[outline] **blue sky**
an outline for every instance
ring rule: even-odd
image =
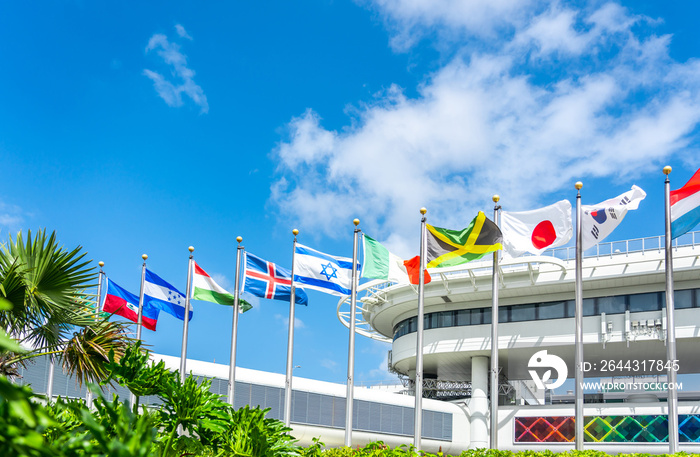
[[[189,245],[195,246],[195,260],[226,287],[233,285],[237,235],[250,252],[289,268],[293,227],[300,230],[299,242],[332,254],[351,256],[353,217],[361,218],[361,228],[406,258],[417,253],[420,206],[427,206],[429,221],[442,227],[463,228],[479,210],[492,211],[491,195],[500,193],[504,210],[526,210],[575,196],[574,181],[584,181],[583,202],[590,205],[622,193],[637,183],[649,196],[611,236],[611,240],[662,234],[663,165],[673,165],[673,189],[681,186],[700,165],[697,128],[700,122],[700,34],[694,24],[700,8],[694,1],[598,2],[399,0],[272,2],[75,2],[4,2],[0,9],[0,59],[0,156],[4,165],[0,187],[0,236],[40,227],[55,231],[68,249],[82,244],[91,259],[104,261],[108,276],[137,294],[142,254],[149,254],[149,269],[184,290]],[[309,307],[297,307],[295,375],[337,382],[346,381],[347,331],[336,319],[336,298],[311,291]],[[256,308],[240,317],[238,366],[276,372],[285,370],[288,303],[251,299]],[[196,301],[187,355],[197,359],[228,363],[232,310]],[[388,379],[384,370],[387,345],[357,337],[356,382]],[[182,322],[162,313],[157,332],[144,331],[144,339],[157,353],[180,354]]]

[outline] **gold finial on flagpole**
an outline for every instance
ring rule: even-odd
[[[497,194],[493,196],[492,199],[494,203],[498,203],[499,199],[500,201],[500,196]]]
[[[672,169],[672,167],[668,165],[663,168],[663,172],[665,175],[669,175],[671,173]]]
[[[103,261],[99,261],[98,264],[100,267],[101,269],[104,265],[104,262]]]
[[[579,190],[583,187],[583,183],[580,181],[579,181],[575,183],[575,187],[578,191]]]
[[[146,254],[144,254],[141,256],[144,261],[146,261],[148,257],[148,255]]]
[[[423,216],[424,215],[427,213],[427,209],[424,207],[423,206],[420,210],[420,212]]]
[[[299,232],[299,230],[297,229],[293,229],[292,232],[294,236],[297,236]]]
[[[193,246],[189,246],[188,249],[191,254],[194,250],[195,250]]]
[[[356,218],[353,220],[353,224],[356,226],[358,226],[360,222],[360,220]]]
[[[242,242],[243,238],[240,236],[239,235],[236,239],[239,244]]]

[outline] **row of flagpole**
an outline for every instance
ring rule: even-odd
[[[577,191],[576,202],[575,281],[575,405],[575,449],[582,450],[584,446],[584,418],[583,365],[584,361],[583,340],[583,278],[582,263],[583,255],[581,190],[583,185],[580,181],[574,185]],[[425,265],[426,209],[421,207],[420,263],[417,308],[415,395],[415,416],[414,445],[417,450],[421,450],[423,370],[424,296],[424,277]],[[674,302],[671,222],[670,181],[668,177],[672,168],[668,166],[662,170],[666,176],[665,185],[665,268],[667,337],[666,335],[667,360],[672,362],[676,360],[676,348],[674,310]],[[498,319],[498,294],[499,254],[497,250],[493,254],[492,287],[491,357],[490,382],[490,447],[495,450],[498,446]],[[678,415],[676,383],[676,373],[671,362],[667,368],[667,398],[669,454],[678,453]],[[500,198],[496,194],[493,198],[494,204],[494,223],[498,226],[500,205],[498,205]]]
[[[581,191],[582,183],[577,181],[576,220],[575,329],[575,435],[576,449],[583,449],[583,360],[582,259],[583,255]],[[426,224],[426,208],[421,208],[421,224],[418,285],[415,381],[415,392],[414,445],[418,451],[421,447],[423,379],[424,299],[427,237]],[[349,335],[345,443],[349,447],[352,443],[352,431],[354,384],[354,347],[357,289],[359,278],[358,266],[359,220],[355,219],[350,297]],[[492,301],[490,389],[490,444],[493,449],[498,447],[498,314],[498,295],[499,253],[496,249],[493,253]],[[666,218],[666,289],[668,333],[667,342],[667,358],[672,361],[676,358],[673,293],[670,205],[669,201],[670,183],[668,178],[671,168],[666,166],[665,196]],[[298,230],[294,229],[293,245],[288,342],[285,387],[284,422],[287,427],[291,422],[295,295],[295,271]],[[234,404],[237,329],[239,304],[241,259],[244,249],[239,235],[236,260],[231,349],[228,391],[228,402]],[[193,254],[194,248],[190,246],[183,326],[183,335],[180,368],[181,380],[185,380],[189,315],[194,263]],[[668,401],[669,423],[669,446],[672,453],[678,448],[677,437],[670,432],[677,429],[677,398],[675,390],[670,387]],[[144,253],[142,270],[137,323],[137,339],[141,340],[147,255]],[[500,205],[498,196],[494,196],[494,222],[498,229]],[[101,296],[103,271],[101,267],[98,284],[98,297]],[[669,369],[669,385],[675,385],[675,371]],[[132,403],[136,400],[132,394]]]
[[[240,287],[241,258],[244,248],[241,244],[242,239],[239,235],[236,259],[232,331],[228,387],[228,402],[233,406],[235,397],[235,379],[237,334]],[[290,426],[291,420],[292,398],[292,380],[293,364],[295,309],[295,285],[291,284],[289,326],[285,390],[284,421],[286,426]],[[189,252],[188,271],[185,298],[185,311],[183,321],[183,332],[180,365],[180,378],[183,383],[187,373],[187,348],[190,302],[192,295],[192,278],[194,266],[193,247],[189,246]],[[345,442],[349,447],[352,442],[352,427],[354,388],[354,349],[355,335],[353,318],[349,335],[348,378],[346,412],[346,420],[347,424]],[[136,339],[141,341],[146,277],[146,266],[147,254],[142,254],[143,260],[138,310],[136,321]],[[359,229],[359,218],[353,221],[355,226],[353,248],[352,297],[353,317],[356,304],[356,295],[359,271],[357,267]],[[292,279],[294,276],[294,269],[298,230],[292,230],[294,236],[292,266]],[[104,272],[100,270],[98,286],[98,304],[102,294],[102,276]],[[136,398],[132,393],[130,403],[135,404]],[[53,376],[50,374],[49,389]],[[100,267],[105,265],[100,261]]]

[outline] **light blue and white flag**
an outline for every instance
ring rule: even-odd
[[[343,257],[332,256],[315,250],[300,244],[296,244],[294,260],[294,284],[305,288],[309,288],[336,295],[350,295],[352,280],[352,259]]]
[[[144,287],[144,300],[156,307],[184,321],[185,303],[185,296],[170,284],[146,268]],[[190,308],[189,315],[189,321],[193,316],[193,312]]]

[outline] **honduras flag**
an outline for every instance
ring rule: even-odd
[[[144,289],[144,300],[156,307],[184,321],[185,303],[185,296],[171,285],[147,269],[146,270]],[[189,321],[193,316],[193,311],[189,310]]]
[[[290,301],[291,296],[291,289],[292,283],[291,276],[291,272],[271,262],[269,262],[249,253],[246,253],[244,267],[244,284],[242,292],[244,291],[256,296],[269,299],[282,300]],[[305,291],[301,288],[297,287],[295,290],[295,303],[303,305],[308,305],[308,297]]]
[[[297,243],[295,250],[294,263],[294,284],[305,287],[336,295],[350,295],[352,280],[352,259],[328,255]],[[358,272],[360,267],[358,263]]]

